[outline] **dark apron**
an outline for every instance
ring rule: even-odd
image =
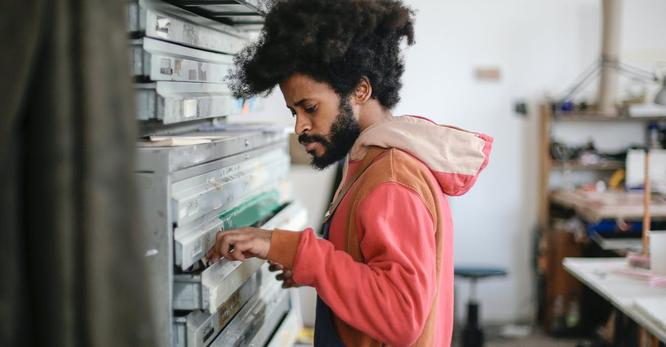
[[[318,295],[317,297],[314,344],[315,347],[345,347],[336,330],[333,321],[334,316],[331,310]],[[355,175],[348,181],[345,184],[334,198],[326,214],[322,228],[322,237],[327,240],[329,239],[329,231],[332,218],[331,217],[346,194],[359,177],[363,174],[379,155],[386,153],[386,150],[376,147],[372,147],[365,156],[361,165]]]
[[[314,347],[346,347],[338,335],[333,322],[333,314],[331,310],[318,295],[317,297],[316,314],[315,322],[314,341]],[[322,226],[323,236],[324,239],[328,239],[329,234],[330,220]]]

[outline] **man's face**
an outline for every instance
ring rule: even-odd
[[[295,74],[280,84],[287,106],[296,118],[295,132],[299,135],[299,142],[304,145],[306,150],[312,157],[312,164],[315,168],[322,169],[343,158],[349,151],[360,133],[360,129],[351,106],[346,98],[341,98],[328,84],[317,81],[303,74]]]

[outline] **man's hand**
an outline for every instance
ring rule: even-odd
[[[300,287],[293,280],[293,274],[291,270],[285,270],[283,266],[276,263],[270,262],[269,270],[273,272],[280,271],[283,272],[275,276],[278,281],[283,281],[282,288]]]
[[[248,227],[226,231],[217,232],[215,245],[209,251],[206,257],[209,262],[217,262],[222,257],[231,260],[244,260],[248,258],[255,257],[263,259],[267,258],[270,246],[272,231],[263,230],[256,228]]]

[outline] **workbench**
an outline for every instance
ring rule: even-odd
[[[622,273],[622,271],[633,270],[628,266],[626,258],[566,258],[563,262],[564,269],[582,283],[610,302],[615,309],[644,329],[650,334],[663,343],[666,342],[666,321],[646,312],[644,303],[652,303],[649,309],[653,311],[660,308],[654,307],[655,303],[661,307],[666,307],[662,304],[666,302],[666,286],[652,286],[645,280]],[[615,336],[629,333],[616,328]],[[662,318],[665,313],[660,310]]]

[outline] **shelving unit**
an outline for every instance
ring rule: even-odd
[[[567,327],[567,321],[563,318],[573,305],[580,305],[581,289],[580,283],[571,277],[562,267],[562,260],[567,257],[582,256],[583,246],[573,234],[562,229],[558,223],[554,223],[553,208],[571,209],[571,206],[566,206],[557,199],[553,199],[551,175],[555,173],[585,173],[606,179],[613,172],[624,168],[624,162],[611,160],[590,164],[584,164],[576,160],[559,162],[552,159],[550,151],[553,129],[561,124],[568,126],[592,126],[593,132],[605,131],[595,126],[602,124],[614,124],[632,126],[654,122],[666,121],[666,115],[662,117],[630,117],[624,111],[615,116],[590,112],[554,112],[550,104],[546,103],[540,106],[539,130],[540,134],[539,163],[539,188],[538,192],[539,208],[539,239],[537,271],[540,277],[540,305],[541,319],[546,331],[556,334],[570,334],[576,332],[577,326]]]
[[[595,164],[583,164],[576,161],[558,162],[551,159],[550,150],[552,128],[559,123],[637,123],[666,122],[666,115],[659,117],[630,117],[621,113],[619,116],[606,115],[592,112],[578,112],[556,113],[552,111],[551,105],[546,103],[541,105],[540,109],[539,130],[541,138],[539,152],[539,225],[542,230],[547,229],[550,223],[550,216],[549,212],[550,208],[550,173],[554,170],[570,170],[611,171],[624,168],[624,163],[619,161],[612,161]]]

